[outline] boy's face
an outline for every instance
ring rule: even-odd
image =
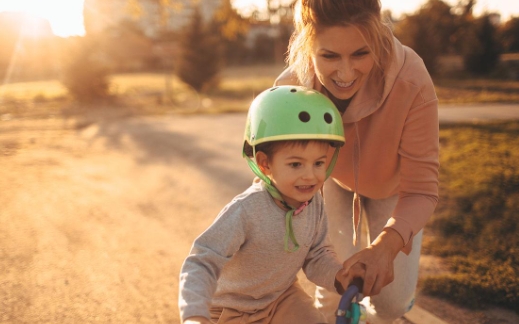
[[[286,203],[296,208],[313,197],[322,186],[325,180],[327,167],[329,143],[316,141],[310,141],[306,146],[300,145],[285,145],[280,148],[269,158],[262,152],[258,152],[256,156],[257,161],[263,172],[271,179],[272,183],[279,191]]]

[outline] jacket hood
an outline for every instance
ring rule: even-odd
[[[373,69],[372,72],[361,89],[355,94],[342,117],[344,123],[353,123],[358,121],[378,110],[386,99],[390,92],[400,71],[404,64],[405,58],[404,47],[397,39],[393,37],[393,42],[394,46],[393,51],[394,56],[385,77],[381,78],[376,74],[377,69]],[[322,85],[314,75],[314,83],[313,88],[323,93]]]

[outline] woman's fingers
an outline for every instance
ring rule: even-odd
[[[358,260],[358,256],[360,252],[358,252],[343,262],[343,270],[344,272],[348,272],[351,267],[356,264]]]

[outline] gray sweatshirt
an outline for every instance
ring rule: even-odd
[[[196,315],[210,318],[209,307],[224,307],[246,312],[252,312],[263,309],[275,300],[297,280],[297,274],[301,268],[311,282],[334,292],[335,275],[342,267],[327,236],[327,218],[325,214],[323,200],[320,194],[316,194],[310,204],[300,213],[293,217],[293,227],[296,238],[300,246],[296,252],[288,252],[284,251],[285,216],[286,212],[276,205],[273,199],[266,190],[262,181],[254,184],[224,207],[211,226],[202,233],[194,242],[192,248],[181,269],[179,287],[179,309],[182,320]]]

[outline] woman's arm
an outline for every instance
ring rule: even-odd
[[[438,174],[439,164],[438,123],[437,100],[433,99],[413,106],[409,111],[402,134],[398,153],[400,160],[400,176],[399,197],[396,207],[382,232],[375,239],[369,247],[357,253],[344,262],[344,268],[349,280],[356,276],[355,270],[349,271],[357,263],[364,265],[365,273],[361,275],[364,279],[363,293],[368,296],[379,294],[382,288],[393,281],[394,277],[393,268],[393,262],[399,251],[409,254],[412,246],[412,238],[423,228],[435,209],[438,199]]]
[[[435,210],[438,200],[439,152],[438,100],[431,100],[413,108],[409,111],[403,131],[398,152],[400,161],[400,173],[399,198],[392,216],[386,224],[386,228],[391,228],[400,234],[404,242],[403,253],[410,254],[412,239],[425,225]]]
[[[366,296],[378,295],[383,288],[394,280],[394,268],[393,263],[396,256],[403,246],[403,241],[400,235],[395,231],[389,228],[383,230],[379,236],[375,239],[371,245],[355,254],[343,263],[343,274],[346,278],[347,286],[356,277],[360,277],[364,279],[363,294]]]

